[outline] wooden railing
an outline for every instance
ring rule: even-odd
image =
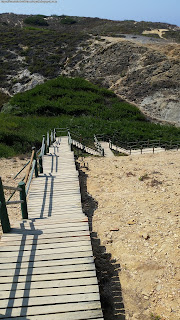
[[[104,150],[101,145],[99,141],[98,140],[97,136],[95,134],[94,136],[94,143],[98,151],[100,152],[101,156],[104,156]]]
[[[35,147],[32,148],[31,158],[24,166],[15,176],[13,179],[14,180],[19,176],[22,171],[26,169],[26,173],[20,182],[19,182],[17,187],[7,186],[2,184],[1,176],[0,179],[0,219],[3,232],[6,233],[10,231],[10,223],[8,215],[7,206],[13,204],[21,204],[21,211],[23,219],[28,219],[27,197],[33,176],[34,174],[37,179],[39,173],[43,173],[43,158],[46,153],[49,149],[50,144],[54,142],[55,138],[55,131],[51,129],[51,134],[47,133],[47,141],[43,135],[41,148],[37,152]],[[12,201],[11,199],[18,190],[20,193],[20,200]],[[5,197],[4,190],[11,190],[13,191],[7,201],[6,201]]]
[[[109,142],[109,147],[112,148],[112,146],[116,146],[125,150],[126,150],[130,155],[133,150],[140,150],[143,154],[143,150],[148,148],[153,150],[151,151],[155,153],[156,148],[161,148],[165,150],[172,150],[174,149],[179,150],[180,146],[180,141],[166,141],[162,139],[156,139],[152,140],[148,139],[149,140],[126,141],[122,141],[119,139],[117,134],[113,135],[114,136],[109,136],[105,134],[97,134],[96,137],[99,140]],[[117,150],[118,152],[118,147]]]

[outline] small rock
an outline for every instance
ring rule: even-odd
[[[144,232],[142,234],[141,232],[141,237],[145,239],[146,240],[148,240],[150,237],[148,233]]]
[[[119,228],[111,228],[110,231],[119,231]]]
[[[136,222],[134,219],[132,219],[127,222],[129,225],[133,225],[137,223]]]
[[[156,290],[159,291],[161,290],[162,286],[160,283],[158,286],[157,284]]]

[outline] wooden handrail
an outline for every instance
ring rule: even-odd
[[[28,180],[29,175],[31,168],[34,157],[35,152],[35,148],[34,150],[33,148],[30,161],[26,174],[24,182],[26,184]]]
[[[21,191],[21,189],[17,187],[7,186],[3,185],[3,188],[7,190]]]

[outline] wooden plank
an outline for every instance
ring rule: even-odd
[[[51,213],[68,214],[66,213],[71,214],[73,218],[73,214],[77,214],[78,213],[82,215],[82,213],[84,218],[85,216],[85,215],[82,211],[82,207],[65,207],[67,208],[56,207],[51,209]],[[50,211],[49,208],[44,208],[43,210],[40,208],[29,208],[28,206],[28,212],[31,213],[48,213]],[[45,217],[42,217],[38,219],[42,219]],[[36,218],[38,218],[37,216]]]
[[[35,245],[51,245],[51,244],[55,246],[58,245],[62,244],[63,247],[64,245],[65,247],[66,243],[78,243],[83,241],[88,242],[86,241],[91,241],[90,236],[84,236],[86,237],[81,236],[83,237],[78,237],[60,238],[39,238],[32,240],[33,239],[29,240],[23,239],[25,240],[19,239],[11,241],[10,239],[3,241],[1,238],[0,247],[7,246],[22,246],[26,245],[30,246]],[[70,244],[68,244],[69,247]],[[76,247],[76,244],[75,245]]]
[[[7,274],[7,270],[0,270],[0,276],[2,277],[6,277],[7,275],[8,274],[8,277],[13,276],[17,276],[36,275],[61,273],[69,273],[79,271],[77,272],[84,271],[90,271],[95,270],[95,266],[94,263],[87,263],[89,264],[84,264],[60,266],[54,266],[38,267],[34,268],[34,267],[23,268],[15,270],[11,269],[8,270],[8,272]]]
[[[5,257],[9,257],[9,256],[13,257],[17,257],[17,256],[21,257],[21,256],[25,257],[31,255],[31,256],[44,255],[51,253],[52,254],[57,254],[74,252],[79,251],[77,252],[87,251],[85,250],[89,251],[91,250],[91,246],[89,242],[89,245],[87,245],[76,247],[77,246],[71,247],[67,247],[51,249],[38,249],[31,251],[32,250],[26,251],[19,251],[17,248],[17,251],[11,251],[11,253],[7,252],[1,252],[1,259],[3,259]]]
[[[75,231],[73,232],[59,232],[53,233],[51,234],[51,238],[55,238],[59,237],[60,238],[73,237],[88,236],[89,234],[89,232],[87,231]],[[13,235],[13,233],[8,234],[8,236],[3,236],[3,241],[4,241],[9,238],[10,240],[15,239],[22,239],[23,235],[22,233],[19,233],[19,235],[16,231]],[[43,233],[39,235],[38,233],[34,235],[32,234],[27,234],[25,235],[27,240],[34,239],[36,239],[35,236],[42,239],[43,238],[49,238],[49,235]]]
[[[3,263],[3,260],[2,263],[0,265],[0,269],[3,270],[15,269],[28,268],[36,268],[50,266],[59,266],[76,265],[83,264],[94,263],[94,259],[92,256],[90,257],[76,258],[60,260],[48,260],[44,261],[26,262],[17,263],[15,262],[7,263]]]
[[[48,229],[41,230],[41,228],[39,229],[24,229],[12,228],[11,231],[12,232],[5,236],[10,238],[15,236],[15,234],[18,238],[18,236],[27,235],[25,236],[32,235],[39,235],[39,237],[42,237],[50,233],[52,233],[52,228]],[[72,232],[76,232],[77,234],[78,230],[80,232],[90,231],[89,230],[88,224],[87,226],[77,226],[66,228],[62,227],[61,229],[60,227],[55,229],[53,227],[53,233],[59,233],[59,234],[67,232],[68,233]]]
[[[0,319],[4,318],[5,319],[9,317],[17,317],[21,315],[22,316],[27,316],[25,317],[43,314],[46,312],[46,314],[56,313],[61,312],[63,313],[73,311],[82,311],[87,310],[100,309],[101,307],[100,302],[98,301],[87,301],[89,302],[73,303],[58,304],[50,305],[46,305],[45,309],[44,306],[35,306],[31,307],[30,305],[27,309],[27,307],[21,307],[13,308],[11,311],[11,308],[5,309],[1,309]]]
[[[59,304],[66,304],[78,302],[82,303],[83,302],[96,301],[100,300],[99,295],[99,293],[93,293],[95,292],[91,293],[87,293],[73,294],[57,296],[53,296],[37,297],[30,297],[25,299],[21,298],[19,298],[13,299],[9,301],[9,299],[4,299],[0,300],[0,311],[1,313],[1,309],[10,308],[12,305],[13,309],[19,307],[23,306],[24,307],[28,307],[39,306],[43,305],[45,309],[47,304],[48,305],[52,304],[54,309],[54,305]]]
[[[9,282],[11,283],[22,282],[34,282],[48,280],[57,280],[70,279],[79,278],[92,277],[96,276],[96,274],[94,270],[90,270],[92,271],[84,271],[86,272],[81,271],[65,273],[46,274],[34,275],[35,274],[24,276],[11,276],[1,277],[0,280],[0,284],[5,284]]]
[[[95,285],[87,285],[70,287],[56,288],[52,288],[38,289],[32,289],[18,290],[12,293],[11,290],[7,291],[1,291],[0,294],[0,300],[5,299],[13,299],[29,297],[42,297],[51,296],[70,295],[88,293],[99,293],[99,290],[97,284],[93,284]],[[1,301],[0,304],[1,306]]]
[[[28,230],[33,227],[34,228],[40,227],[42,229],[40,230],[59,228],[59,227],[66,228],[73,227],[84,226],[88,226],[88,222],[86,221],[75,221],[71,223],[71,221],[65,223],[63,222],[57,221],[51,224],[45,224],[47,223],[41,224],[39,224],[35,222],[31,221],[24,223],[23,222],[23,226]],[[14,228],[20,226],[17,223],[12,225],[13,227]]]
[[[3,260],[1,258],[1,263],[10,263],[14,262],[19,263],[29,261],[29,262],[38,261],[56,260],[57,259],[61,260],[64,259],[78,258],[85,257],[91,257],[92,255],[92,250],[88,250],[90,251],[79,251],[67,253],[56,254],[48,253],[44,255],[26,256],[19,257],[15,256],[8,257],[4,257]]]
[[[39,289],[44,289],[48,290],[50,288],[63,288],[72,287],[93,285],[97,285],[97,278],[94,276],[95,277],[83,278],[74,279],[46,280],[34,282],[31,282],[30,290]],[[12,283],[8,282],[10,283],[1,284],[1,291],[9,291],[13,292],[14,291],[18,292],[20,290],[26,290],[26,282],[22,282]]]
[[[8,252],[10,255],[11,253],[9,252],[17,251],[25,251],[38,250],[42,250],[42,249],[46,250],[58,248],[77,247],[85,246],[89,246],[91,243],[89,239],[86,239],[86,241],[65,242],[62,242],[58,243],[58,242],[46,244],[39,244],[37,240],[37,242],[32,244],[33,245],[28,245],[25,243],[23,244],[19,243],[19,245],[13,246],[6,246],[8,245],[2,246],[1,244],[0,248],[0,252]]]
[[[89,234],[85,236],[69,237],[61,237],[63,238],[58,237],[50,238],[52,237],[42,238],[34,238],[27,240],[29,239],[24,239],[20,238],[16,239],[6,238],[4,242],[4,237],[2,238],[1,239],[0,243],[2,246],[6,244],[8,245],[12,245],[17,246],[26,244],[29,245],[36,244],[38,241],[38,244],[42,244],[59,243],[63,243],[85,241],[90,240],[90,236]]]
[[[71,220],[67,219],[63,220],[56,218],[51,217],[47,218],[38,218],[33,219],[29,218],[28,220],[23,220],[19,223],[13,222],[15,223],[11,223],[12,226],[16,226],[20,224],[20,223],[24,225],[32,223],[35,223],[37,225],[45,225],[59,223],[71,223],[84,222],[88,222],[88,217],[84,216],[83,218],[74,217],[73,216]]]
[[[85,311],[79,311],[64,313],[60,313],[48,314],[31,316],[30,320],[55,320],[59,319],[64,320],[103,320],[102,315],[102,311],[99,309],[95,310]],[[17,320],[27,320],[27,317],[18,317]],[[12,318],[6,318],[6,320],[12,320]]]

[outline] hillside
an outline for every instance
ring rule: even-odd
[[[163,23],[159,23],[128,21],[112,21],[103,19],[59,16],[30,16],[10,14],[0,14],[0,40],[2,47],[0,58],[1,65],[0,72],[0,91],[9,96],[32,88],[48,79],[63,75],[82,77],[111,89],[124,99],[137,105],[148,117],[172,122],[178,125],[180,120],[179,103],[179,78],[180,60],[179,56],[180,28],[176,26]],[[0,94],[0,104],[3,98]]]
[[[0,113],[0,156],[11,156],[29,151],[34,144],[38,149],[41,143],[42,137],[47,131],[55,127],[68,128],[78,134],[79,139],[84,138],[88,139],[88,143],[93,144],[93,138],[94,134],[104,134],[112,138],[117,137],[118,141],[128,142],[140,140],[159,139],[163,142],[171,141],[177,144],[180,139],[180,129],[173,126],[155,124],[148,121],[138,108],[117,97],[115,93],[94,84],[81,78],[70,78],[62,76],[55,79],[49,80],[42,84],[38,85],[33,89],[14,95],[9,101],[5,103]]]

